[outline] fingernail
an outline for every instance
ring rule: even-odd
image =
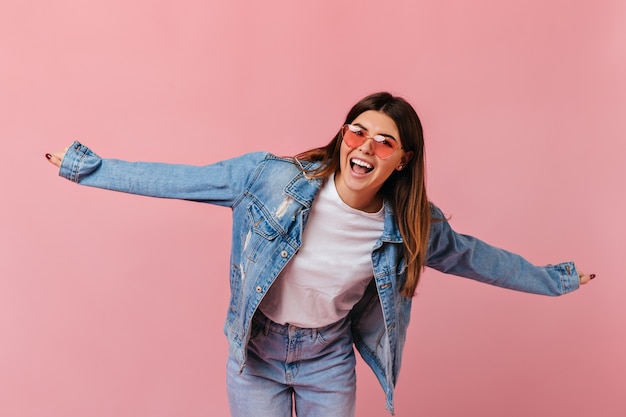
[[[51,154],[47,153],[45,155],[48,160],[50,160],[52,156]]]
[[[590,277],[590,279],[593,279],[597,276],[595,274],[591,274]]]

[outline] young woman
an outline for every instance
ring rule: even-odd
[[[519,256],[487,244],[475,238],[453,232],[441,211],[428,201],[425,188],[422,126],[415,111],[404,99],[379,92],[364,98],[350,110],[343,125],[328,145],[302,153],[292,158],[281,158],[265,153],[252,153],[206,166],[194,166],[102,159],[78,141],[64,151],[46,155],[64,177],[79,184],[156,197],[184,199],[230,207],[233,217],[230,286],[231,292],[225,327],[229,343],[227,387],[232,416],[290,417],[294,403],[297,416],[354,416],[356,387],[354,345],[375,374],[386,394],[388,410],[393,413],[393,391],[399,373],[412,299],[423,267],[428,267],[510,289],[546,295],[561,295],[574,290],[594,277],[578,271],[572,262],[542,267],[534,266]]]

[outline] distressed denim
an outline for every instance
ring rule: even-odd
[[[278,157],[265,153],[252,153],[204,166],[123,161],[101,158],[84,145],[76,142],[68,149],[59,171],[60,175],[78,184],[155,197],[183,199],[229,207],[232,211],[232,247],[230,259],[230,301],[224,329],[229,343],[229,356],[241,373],[245,370],[253,317],[262,299],[280,272],[298,250],[311,206],[323,181],[319,179],[308,179],[292,159]],[[364,296],[354,308],[350,315],[353,342],[363,359],[372,369],[385,392],[387,409],[393,414],[393,393],[400,368],[412,301],[399,292],[406,278],[406,268],[403,256],[402,240],[390,203],[384,202],[384,231],[372,250],[372,280]],[[487,244],[473,237],[455,233],[437,206],[431,205],[432,224],[428,242],[426,266],[500,287],[531,293],[556,296],[575,290],[579,285],[578,274],[572,262],[540,267],[533,265],[520,256]],[[302,168],[312,168],[312,163],[302,162]]]

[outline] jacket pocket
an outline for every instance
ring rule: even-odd
[[[266,247],[268,243],[272,241],[277,237],[279,233],[272,223],[270,219],[263,209],[252,202],[248,207],[247,214],[247,222],[249,228],[244,239],[242,251],[248,260],[255,262]]]

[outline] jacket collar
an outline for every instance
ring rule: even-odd
[[[397,225],[396,217],[390,202],[388,200],[384,200],[384,229],[383,234],[381,237],[382,241],[393,243],[402,243],[403,241],[400,231]]]
[[[303,162],[296,159],[295,158],[294,163],[299,166],[297,175],[288,183],[286,185],[284,189],[285,194],[291,197],[309,210],[315,197],[319,191],[323,183],[323,180],[319,178],[312,178],[306,175],[306,171],[314,170],[320,166],[321,162]]]

